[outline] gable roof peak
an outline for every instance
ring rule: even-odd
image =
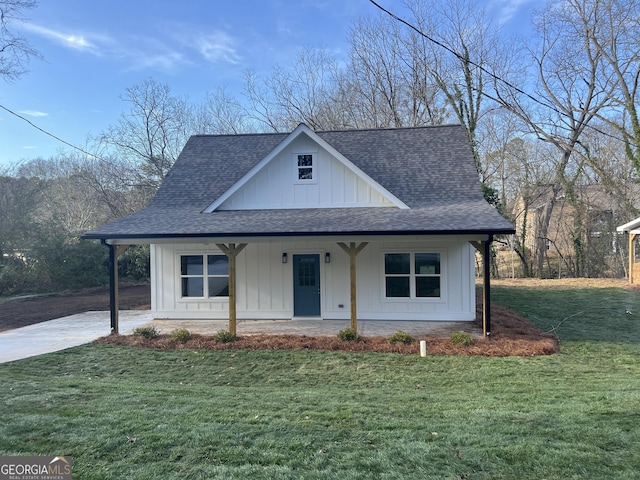
[[[368,184],[371,188],[379,193],[397,207],[401,209],[408,209],[409,206],[386,188],[377,182],[352,162],[326,140],[311,129],[305,123],[301,123],[290,133],[273,149],[248,171],[233,185],[204,209],[201,213],[210,213],[216,210],[222,205],[277,156],[282,152],[296,139],[304,133],[314,142],[333,156],[338,161]]]

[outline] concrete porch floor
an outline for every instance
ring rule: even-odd
[[[350,327],[350,320],[337,320],[306,319],[302,320],[238,320],[236,326],[237,335],[276,334],[288,334],[312,336],[335,336],[341,330]],[[358,333],[362,336],[389,336],[400,329],[417,338],[430,336],[434,337],[448,337],[452,332],[461,331],[469,333],[475,336],[482,336],[482,331],[472,322],[380,321],[358,320]],[[192,333],[211,335],[221,330],[228,330],[229,326],[228,320],[173,320],[155,319],[146,325],[154,325],[160,333],[169,333],[178,328],[183,328],[188,330]]]

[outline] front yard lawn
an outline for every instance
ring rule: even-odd
[[[90,345],[0,366],[0,455],[73,455],[75,479],[328,479],[530,479],[640,479],[640,294],[622,288],[556,291],[494,287],[494,301],[519,309],[545,329],[556,327],[564,348],[558,355],[529,358],[462,357],[308,351],[162,351]]]

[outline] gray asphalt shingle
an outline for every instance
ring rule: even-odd
[[[513,233],[513,226],[484,200],[465,129],[459,125],[414,128],[315,132],[323,139],[373,179],[409,206],[408,210],[393,208],[352,208],[265,210],[201,212],[231,187],[284,140],[289,134],[203,135],[191,137],[164,183],[148,207],[131,215],[86,233],[83,238],[122,238],[210,236],[309,235],[421,233],[426,234],[467,233]]]

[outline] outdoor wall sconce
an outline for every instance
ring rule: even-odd
[[[285,264],[286,264],[288,260],[288,256],[286,252],[282,253],[282,263]]]
[[[331,255],[330,252],[326,252],[325,255],[324,259],[325,263],[330,263],[331,259]]]

